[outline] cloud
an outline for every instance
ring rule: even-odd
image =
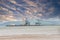
[[[11,3],[16,4],[18,3],[14,0],[9,0]]]
[[[23,8],[23,5],[19,4],[14,0],[7,0],[10,2],[18,6],[22,6]]]
[[[9,6],[8,4],[5,3],[2,3],[5,7],[7,7],[7,8],[2,7],[2,10],[4,10],[4,11],[8,11],[8,12],[6,12],[8,16],[5,15],[2,15],[0,18],[2,18],[3,20],[13,21],[13,20],[26,20],[27,17],[28,19],[30,18],[30,19],[37,19],[37,18],[41,18],[41,17],[46,18],[47,17],[49,18],[51,14],[53,14],[55,10],[55,8],[51,5],[51,3],[49,2],[48,3],[43,3],[43,2],[47,2],[47,0],[44,1],[44,0],[37,0],[37,2],[34,2],[29,0],[23,0],[23,2],[27,3],[27,5],[18,4],[18,1],[17,0],[6,0],[13,4],[13,5],[10,4]],[[22,9],[20,7],[22,7]],[[39,1],[41,1],[39,2]],[[19,6],[17,7],[17,6]],[[9,8],[7,9],[7,8]],[[23,8],[25,8],[23,9]],[[14,10],[12,11],[12,10]],[[19,0],[20,1],[20,0]],[[11,9],[11,10],[10,10]],[[25,10],[24,10],[25,9]],[[9,10],[9,11],[8,10]],[[24,10],[24,11],[23,11]],[[1,19],[0,20],[1,20]]]
[[[16,20],[15,17],[13,16],[14,15],[14,12],[9,10],[7,8],[1,7],[1,10],[4,10],[6,12],[6,14],[3,12],[0,14],[0,21],[15,21]],[[1,14],[3,14],[2,16]],[[5,14],[5,15],[4,14]]]
[[[33,6],[37,7],[37,4],[31,1],[27,0],[22,0],[28,4],[28,6]]]
[[[44,19],[44,21],[60,21],[59,17],[55,17],[55,18]]]
[[[7,8],[9,8],[13,10],[16,10],[16,7],[14,7],[4,4]]]
[[[0,15],[1,17],[0,16],[0,21],[15,21],[16,20],[13,16],[7,15]]]
[[[3,7],[1,7],[1,10],[8,11],[8,9]]]

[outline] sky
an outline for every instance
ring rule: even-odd
[[[33,25],[34,21],[35,23],[37,19],[42,20],[53,20],[51,21],[55,20],[59,21],[60,19],[60,0],[0,0],[0,24],[8,21],[10,22],[11,21],[23,21],[23,22],[27,20],[31,22],[32,22]]]

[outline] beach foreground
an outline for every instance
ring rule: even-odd
[[[60,40],[60,27],[58,26],[53,27],[51,26],[36,26],[32,27],[28,26],[30,27],[10,27],[0,28],[0,40]]]
[[[2,36],[1,35],[0,40],[60,40],[60,35],[56,34],[57,35],[48,35],[36,34],[30,34],[24,35],[25,34],[21,35],[16,35],[6,36]]]

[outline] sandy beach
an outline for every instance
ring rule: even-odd
[[[60,35],[55,34],[57,35],[48,35],[36,34],[31,34],[23,35],[25,34],[21,35],[16,35],[6,36],[2,36],[1,35],[0,40],[60,40]]]
[[[44,27],[41,27],[37,26],[39,27],[33,26],[35,27],[9,27],[5,28],[7,27],[3,28],[0,28],[0,40],[60,40],[60,27],[59,26],[55,27],[49,27],[51,26],[47,27],[48,26]]]

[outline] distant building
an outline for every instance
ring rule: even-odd
[[[26,18],[25,23],[25,25],[28,26],[30,25],[30,23]]]
[[[40,23],[41,25],[39,18],[36,23],[35,24],[35,25],[40,26]]]

